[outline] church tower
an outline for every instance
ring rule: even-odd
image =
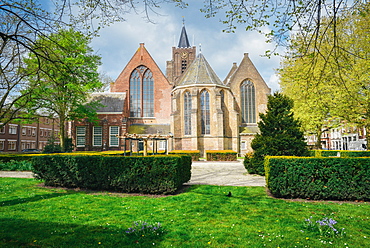
[[[190,65],[194,60],[196,56],[196,47],[190,45],[185,27],[184,21],[178,45],[177,47],[172,47],[172,61],[167,61],[166,74],[169,81],[173,86],[177,86],[177,83],[180,77]]]

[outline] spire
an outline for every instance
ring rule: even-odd
[[[183,25],[181,33],[179,42],[178,47],[179,48],[186,48],[191,47],[188,39],[185,27],[185,21],[183,18]]]

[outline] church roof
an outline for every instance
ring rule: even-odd
[[[92,93],[90,96],[90,101],[97,101],[102,105],[97,109],[97,113],[103,113],[101,112],[108,113],[122,113],[124,110],[124,104],[126,96],[126,93],[122,92],[122,93],[103,92],[101,93]]]
[[[187,48],[191,47],[188,39],[187,34],[185,27],[184,25],[182,28],[182,29],[179,41],[178,48]]]
[[[189,85],[200,84],[212,84],[224,86],[222,82],[213,70],[201,52],[187,69],[182,76],[179,81],[179,86]]]

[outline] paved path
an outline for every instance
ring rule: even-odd
[[[197,185],[201,184],[206,185],[235,186],[265,186],[265,178],[262,176],[252,175],[248,174],[241,161],[231,162],[212,162],[201,161],[197,162],[192,162],[192,173],[191,180],[185,185]],[[0,171],[0,177],[30,178],[34,178],[32,172],[3,171]]]
[[[243,161],[231,162],[206,162],[201,161],[197,162],[192,162],[192,173],[191,180],[185,185],[195,185],[199,184],[208,185],[233,186],[266,186],[265,177],[256,175],[252,175],[248,174],[242,162]]]

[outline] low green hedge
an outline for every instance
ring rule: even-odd
[[[0,154],[0,162],[7,163],[5,162],[16,161],[31,161],[31,160],[34,156],[38,156],[42,154]]]
[[[269,189],[275,197],[290,198],[319,199],[344,200],[370,200],[370,158],[322,158],[300,157],[266,157],[265,162],[266,181]]]
[[[194,161],[199,161],[200,155],[200,151],[198,150],[173,150],[169,152],[169,154],[174,155],[182,155],[191,156],[193,162]]]
[[[111,190],[125,192],[134,192],[154,194],[165,194],[172,193],[178,189],[182,184],[190,180],[191,172],[191,158],[187,156],[159,156],[137,157],[97,156],[78,156],[56,155],[48,156],[33,157],[33,162],[34,172],[37,176],[37,178],[45,180],[45,185],[50,186],[58,186],[72,188],[79,188],[99,190]]]
[[[341,157],[370,157],[370,151],[363,151],[337,150],[312,150],[308,152],[310,152],[310,156],[315,157],[334,157],[339,155]]]
[[[237,152],[235,152],[231,150],[206,150],[206,160],[209,161],[236,161],[237,159]]]

